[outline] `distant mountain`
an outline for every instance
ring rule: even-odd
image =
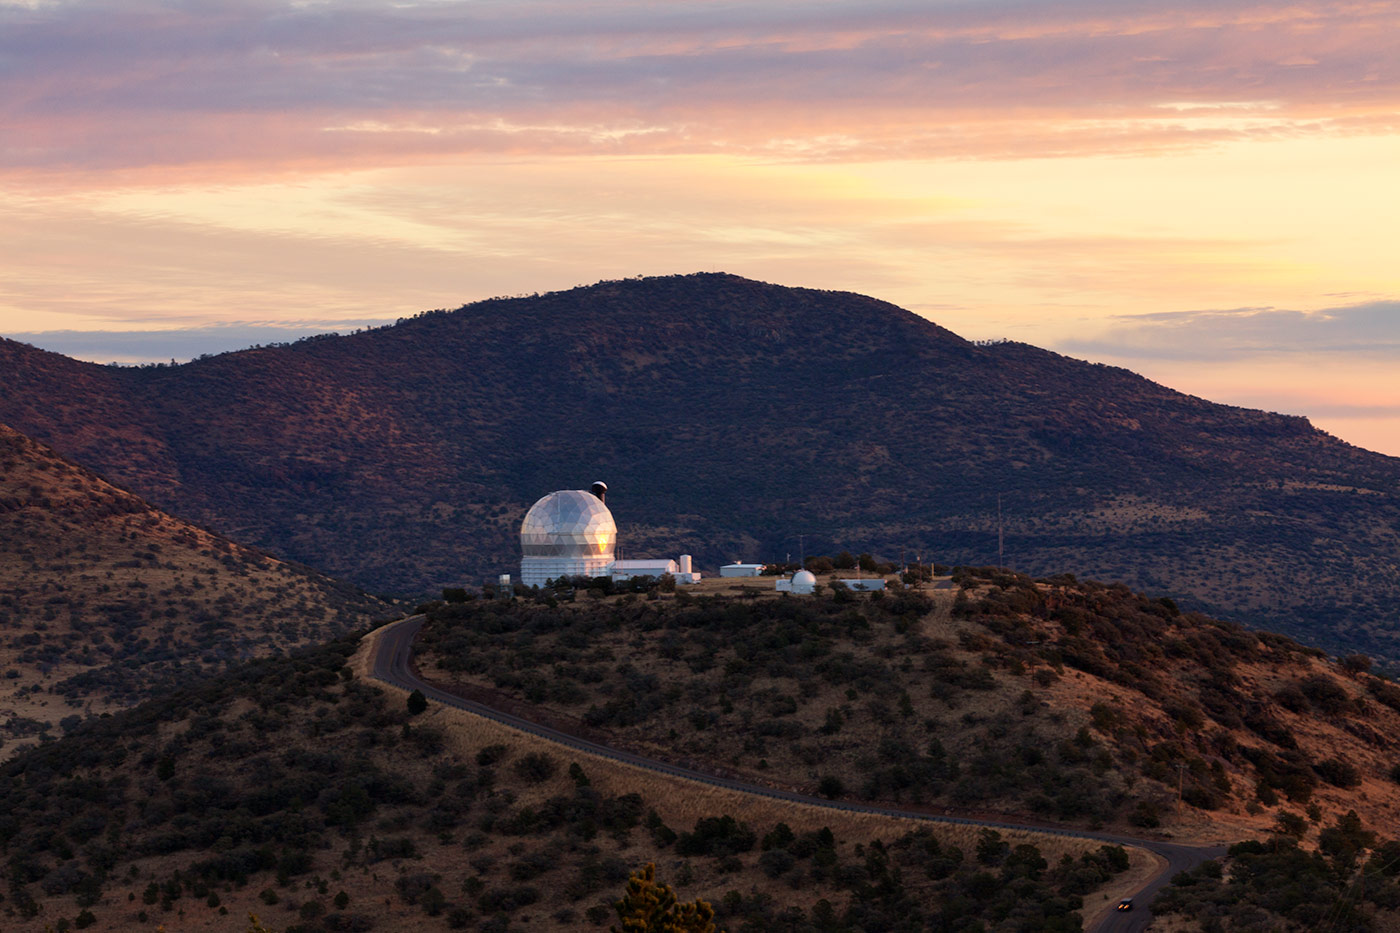
[[[803,533],[808,553],[842,550],[982,565],[997,560],[997,497],[1003,502],[1007,564],[1036,574],[1071,569],[1181,598],[1186,604],[1338,648],[1400,658],[1392,608],[1400,596],[1400,460],[1348,446],[1301,419],[1220,405],[1172,391],[1122,369],[1093,365],[1021,344],[975,345],[909,312],[860,295],[771,286],[720,273],[611,282],[542,296],[490,300],[358,334],[248,350],[170,367],[123,369],[85,364],[12,342],[0,342],[0,417],[167,509],[370,588],[417,593],[515,568],[519,517],[540,494],[605,479],[627,555],[694,553],[702,566],[740,557],[764,560],[796,553]]]
[[[0,424],[0,693],[5,702],[0,724],[0,758],[58,726],[60,721],[127,705],[164,688],[250,657],[279,653],[292,646],[318,642],[392,614],[392,607],[348,585],[239,545],[163,513],[141,499],[111,485],[10,428]]]

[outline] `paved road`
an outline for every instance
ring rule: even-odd
[[[1111,833],[1071,830],[1051,825],[1009,821],[991,821],[825,799],[722,777],[598,744],[446,692],[420,679],[412,667],[413,642],[426,618],[416,615],[383,629],[370,667],[374,678],[406,690],[418,689],[430,700],[462,709],[564,746],[688,780],[697,781],[735,791],[836,810],[998,829],[1024,830],[1140,847],[1164,857],[1168,867],[1134,894],[1135,910],[1111,915],[1091,933],[1122,933],[1143,930],[1152,918],[1148,905],[1151,899],[1177,873],[1224,854],[1225,846],[1195,847]]]

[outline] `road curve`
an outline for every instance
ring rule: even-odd
[[[932,814],[924,812],[820,798],[717,776],[592,742],[455,695],[419,679],[412,666],[413,643],[426,618],[419,614],[381,628],[369,666],[373,678],[408,691],[419,690],[430,700],[452,706],[561,745],[675,777],[745,793],[834,810],[996,829],[1022,830],[1134,846],[1149,850],[1165,859],[1167,866],[1134,894],[1135,910],[1113,914],[1097,925],[1092,933],[1128,933],[1145,929],[1152,918],[1148,902],[1176,873],[1225,854],[1225,846],[1197,847],[1117,834],[1075,830],[1029,822],[995,821]]]

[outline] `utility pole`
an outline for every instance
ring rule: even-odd
[[[1002,498],[1000,493],[997,498],[998,518],[998,569],[1003,571],[1005,570],[1004,559],[1004,541],[1002,515]]]

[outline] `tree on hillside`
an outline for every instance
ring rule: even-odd
[[[675,894],[669,886],[656,881],[654,863],[650,863],[630,875],[625,896],[614,904],[621,924],[609,928],[611,933],[715,933],[714,912],[709,904],[701,900],[688,903],[678,903]]]
[[[428,705],[425,695],[419,689],[415,689],[409,695],[407,699],[407,708],[410,714],[417,715],[425,711]]]

